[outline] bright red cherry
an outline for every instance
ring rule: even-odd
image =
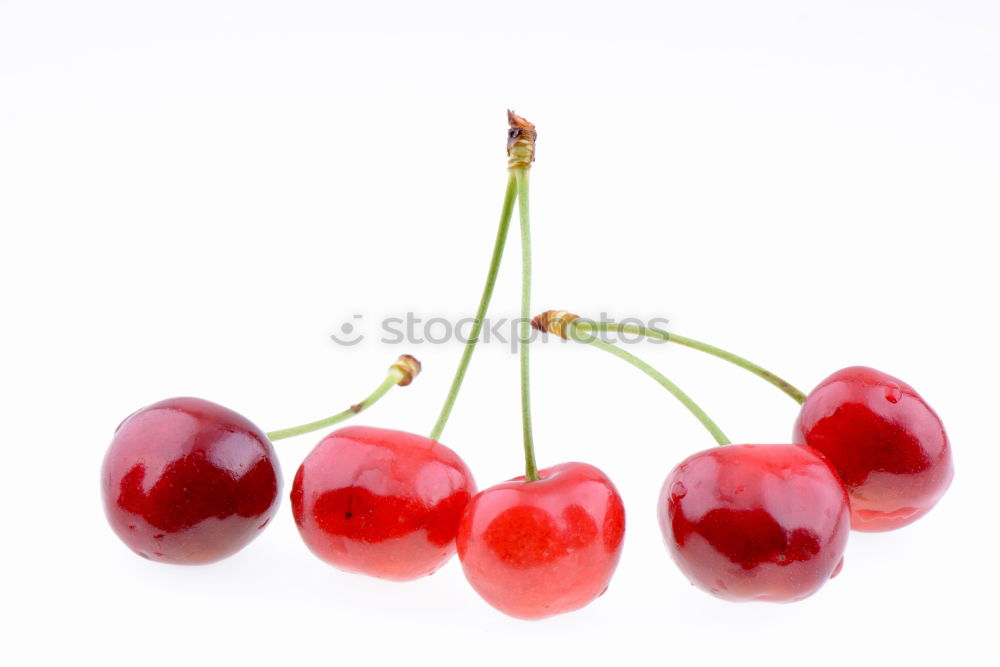
[[[273,447],[263,432],[246,418],[220,405],[197,398],[172,398],[138,410],[119,425],[104,460],[102,470],[102,494],[107,517],[116,534],[139,555],[152,560],[180,564],[205,564],[230,556],[254,539],[277,512],[281,483],[280,469]]]
[[[456,529],[462,512],[477,488],[471,473],[457,453],[432,439],[405,432],[353,425],[338,430],[325,437],[305,459],[295,477],[291,494],[293,514],[303,540],[319,558],[341,569],[396,581],[406,581],[432,574],[454,554]]]
[[[466,578],[477,592],[491,605],[510,616],[525,619],[537,619],[581,608],[604,592],[620,558],[625,524],[624,510],[620,495],[608,477],[589,464],[570,462],[539,471],[539,480],[528,482],[519,477],[484,490],[473,498],[462,517],[457,538],[458,552]]]
[[[804,447],[789,445],[743,445],[720,446],[692,455],[672,470],[662,488],[657,511],[666,546],[682,571],[694,585],[728,601],[795,601],[809,596],[840,571],[849,531],[849,506],[846,490],[830,465],[821,456]]]
[[[849,367],[836,372],[819,384],[806,398],[794,427],[792,440],[818,450],[833,464],[847,488],[851,498],[852,528],[862,531],[887,531],[904,526],[921,517],[933,507],[946,491],[953,477],[951,449],[941,420],[925,401],[907,384],[885,373],[867,367]]]

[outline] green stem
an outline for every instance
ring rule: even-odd
[[[499,225],[486,280],[469,336],[446,398],[430,436],[431,440],[438,440],[446,425],[462,385],[467,369],[480,336],[486,312],[492,297],[507,238],[517,192],[517,182],[514,174],[510,173],[506,188]]]
[[[378,388],[362,401],[341,412],[327,418],[294,427],[268,432],[267,436],[269,440],[275,441],[323,429],[346,420],[361,412],[376,402],[404,378],[404,373],[395,367],[393,367]]]
[[[720,446],[732,443],[712,419],[681,389],[660,372],[632,354],[614,345],[605,342],[594,336],[584,336],[586,322],[575,320],[566,325],[565,330],[566,336],[575,340],[591,344],[626,361],[645,373],[665,388],[691,412],[713,436]]]
[[[736,365],[762,378],[782,391],[801,405],[805,400],[806,394],[784,379],[762,367],[744,358],[717,347],[686,337],[660,330],[637,325],[599,322],[580,320],[576,326],[583,331],[594,331],[636,334],[665,341],[670,341],[718,357]]]
[[[529,167],[519,167],[512,170],[517,183],[522,255],[522,282],[519,342],[520,372],[523,441],[525,460],[525,481],[530,482],[539,480],[535,458],[530,399],[530,369],[529,358],[531,278],[532,268],[530,233],[529,198]]]

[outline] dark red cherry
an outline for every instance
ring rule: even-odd
[[[246,418],[222,406],[197,398],[172,398],[138,410],[119,425],[104,460],[102,470],[102,495],[108,520],[118,536],[139,555],[152,560],[180,564],[205,564],[230,556],[254,539],[277,512],[281,483],[280,469],[273,447],[263,432]]]
[[[948,438],[939,417],[909,385],[885,373],[867,367],[849,367],[836,372],[819,384],[805,399],[793,431],[793,441],[815,448],[830,461],[847,487],[851,499],[852,529],[863,531],[885,531],[905,526],[927,513],[945,493],[953,477],[952,457]]]
[[[456,453],[434,440],[407,432],[353,425],[336,431],[324,438],[306,458],[295,476],[291,497],[294,518],[303,539],[316,556],[341,569],[396,581],[406,581],[432,574],[455,553],[455,536],[460,515],[476,490],[471,472]]]
[[[695,453],[672,470],[662,487],[657,513],[667,548],[682,571],[694,585],[726,600],[789,602],[808,597],[839,572],[849,532],[849,505],[845,488],[827,461],[804,446],[787,445],[728,445]]]
[[[619,493],[605,474],[591,465],[576,462],[562,464],[539,471],[540,480],[529,482],[519,477],[484,490],[473,498],[462,517],[457,540],[459,557],[466,577],[475,590],[491,605],[510,616],[525,619],[538,619],[583,607],[605,591],[620,558],[625,524],[624,508]]]

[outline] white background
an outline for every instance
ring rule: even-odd
[[[3,650],[18,664],[194,665],[417,664],[620,664],[621,660],[671,664],[926,664],[995,652],[997,401],[996,227],[1000,219],[1000,9],[990,1],[889,2],[439,3],[24,1],[0,1],[0,190],[4,449]],[[655,495],[671,466],[713,441],[665,392],[633,369],[593,349],[548,341],[533,354],[536,435],[540,465],[580,459],[604,468],[622,491],[629,520],[623,559],[607,594],[582,611],[535,623],[512,620],[487,607],[466,584],[456,560],[429,579],[402,585],[344,574],[313,558],[297,536],[285,496],[279,516],[257,541],[228,561],[201,568],[166,567],[138,559],[111,534],[100,509],[97,470],[113,429],[132,410],[165,397],[190,394],[221,402],[270,430],[317,418],[360,399],[401,351],[418,355],[426,371],[411,387],[395,391],[357,422],[428,433],[460,353],[459,344],[380,345],[379,319],[412,311],[425,318],[469,316],[479,295],[505,182],[505,115],[508,105],[538,124],[538,160],[532,174],[537,310],[564,307],[586,315],[668,317],[674,330],[746,354],[808,390],[840,366],[869,364],[913,384],[942,416],[953,442],[957,477],[933,513],[898,533],[852,535],[843,573],[808,601],[792,605],[727,604],[690,587],[666,555],[655,519]],[[515,357],[497,343],[480,349],[443,440],[465,457],[482,488],[521,472]],[[788,398],[735,367],[680,347],[631,346],[687,389],[737,442],[787,442],[797,408]],[[517,314],[517,245],[513,234],[492,315]],[[287,488],[318,435],[278,443]],[[346,321],[357,324],[367,340],[348,349],[328,338]]]

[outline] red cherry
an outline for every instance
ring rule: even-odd
[[[953,467],[949,441],[939,417],[909,385],[885,373],[867,367],[851,367],[837,371],[822,382],[806,397],[793,430],[793,441],[817,449],[832,463],[846,486],[851,498],[852,528],[861,531],[887,531],[907,525],[927,513],[945,493],[953,477]]]
[[[727,445],[695,453],[672,470],[661,489],[658,516],[665,543],[676,563],[694,585],[729,601],[759,600],[785,602],[808,597],[839,572],[849,532],[849,505],[845,488],[827,461],[807,448],[790,445]]]
[[[305,459],[295,477],[291,494],[293,515],[303,540],[319,558],[341,569],[396,581],[406,581],[432,574],[454,554],[456,529],[462,512],[477,488],[471,473],[458,454],[432,439],[405,432],[353,425],[336,431],[325,437]]]
[[[624,508],[618,491],[603,472],[589,464],[570,462],[539,471],[539,480],[525,483],[522,476],[484,490],[473,498],[462,517],[457,538],[458,552],[466,578],[477,592],[491,605],[508,615],[524,619],[538,619],[583,607],[605,591],[621,555],[625,523]]]
[[[197,398],[172,398],[140,409],[119,425],[104,460],[102,470],[102,495],[108,520],[118,536],[139,555],[152,560],[181,564],[205,564],[230,556],[254,539],[276,513],[281,483],[280,469],[273,447],[263,432],[246,418],[222,406]]]

